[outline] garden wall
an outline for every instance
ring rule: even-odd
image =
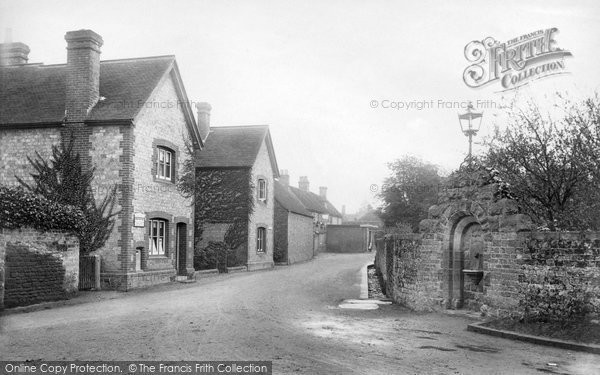
[[[506,316],[516,312],[522,312],[525,307],[518,302],[526,299],[528,289],[538,290],[549,289],[575,296],[586,292],[593,297],[590,303],[600,306],[600,233],[594,232],[581,233],[569,232],[522,232],[518,233],[492,233],[486,247],[482,278],[478,283],[467,276],[463,280],[465,284],[464,297],[469,303],[462,306],[455,305],[449,297],[449,273],[442,261],[444,257],[439,257],[444,241],[424,238],[422,234],[407,234],[391,236],[377,242],[376,266],[383,278],[387,296],[399,303],[419,311],[427,311],[463,307],[476,311],[481,311],[491,316]]]
[[[41,231],[30,228],[8,230],[0,228],[0,309],[29,305],[42,302],[66,299],[78,292],[79,262],[79,244],[77,238],[61,231]]]
[[[428,219],[421,221],[420,233],[388,235],[385,239],[377,241],[376,267],[382,275],[388,297],[415,310],[426,311],[465,308],[493,316],[504,316],[529,310],[552,309],[558,300],[564,301],[574,299],[600,306],[600,233],[584,232],[585,233],[536,231],[529,217],[520,213],[516,202],[503,195],[501,186],[479,174],[471,179],[452,180],[438,195],[438,204],[430,208]],[[534,301],[544,294],[552,294],[545,300],[554,302]]]

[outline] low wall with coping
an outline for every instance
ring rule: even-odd
[[[77,293],[79,277],[79,242],[75,236],[59,231],[41,231],[30,228],[22,228],[13,230],[0,229],[0,309],[34,304],[49,301],[67,299]]]

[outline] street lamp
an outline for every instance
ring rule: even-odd
[[[481,112],[474,112],[472,102],[469,102],[466,113],[462,114],[458,114],[460,126],[463,133],[468,137],[469,141],[469,149],[467,158],[468,158],[470,164],[472,156],[472,137],[475,136],[480,129],[483,113]]]

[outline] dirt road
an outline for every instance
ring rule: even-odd
[[[273,360],[275,374],[532,374],[547,373],[570,374],[600,374],[600,356],[563,350],[491,337],[466,331],[467,318],[440,314],[416,314],[397,306],[381,306],[379,310],[361,311],[341,309],[337,306],[343,299],[359,297],[360,287],[359,270],[372,258],[372,254],[345,255],[321,254],[316,260],[307,263],[266,271],[217,276],[191,285],[176,284],[140,291],[120,294],[116,298],[72,306],[0,317],[0,360],[45,359],[52,360]]]

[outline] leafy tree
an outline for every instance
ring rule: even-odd
[[[498,172],[498,177],[509,186],[511,195],[518,200],[525,213],[529,214],[538,224],[552,230],[600,230],[600,125],[600,101],[598,95],[580,102],[574,102],[557,95],[561,104],[551,113],[542,112],[536,102],[529,100],[524,104],[508,113],[508,124],[504,131],[497,130],[493,138],[487,142],[489,146],[484,163]]]
[[[25,189],[50,201],[79,208],[84,213],[85,219],[76,233],[80,243],[80,249],[81,253],[87,253],[100,249],[107,241],[114,227],[115,217],[119,212],[115,212],[117,186],[115,185],[98,204],[95,199],[92,188],[92,183],[94,176],[95,168],[84,169],[79,156],[73,152],[73,140],[68,143],[53,147],[50,162],[46,161],[37,151],[35,160],[28,157],[28,160],[35,170],[31,175],[34,183],[30,184],[17,177],[18,181]]]
[[[437,166],[412,156],[405,156],[400,159],[388,164],[391,173],[390,177],[386,178],[379,195],[384,203],[380,210],[380,216],[387,227],[400,227],[406,229],[408,225],[412,231],[417,231],[419,222],[427,217],[429,207],[436,204],[438,190],[441,180]]]

